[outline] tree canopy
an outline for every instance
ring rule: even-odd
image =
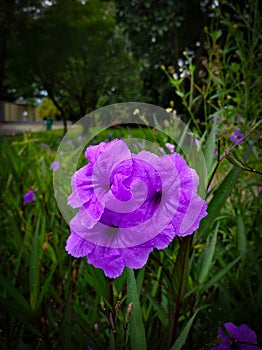
[[[56,107],[65,118],[76,120],[103,103],[109,100],[103,96],[118,95],[118,102],[136,98],[135,92],[139,91],[139,77],[135,62],[128,50],[122,37],[118,35],[118,29],[113,15],[114,9],[111,3],[94,0],[84,3],[76,0],[64,1],[58,0],[50,6],[39,6],[32,16],[24,17],[25,25],[10,33],[8,39],[8,58],[6,66],[9,85],[15,88],[13,95],[17,97],[22,96],[39,96],[42,90],[46,91]]]
[[[202,84],[203,77],[199,76],[199,71],[204,71],[201,57],[207,55],[205,26],[212,20],[218,23],[223,32],[218,43],[223,49],[223,41],[230,39],[234,47],[234,37],[229,35],[222,22],[229,16],[229,21],[237,22],[235,6],[239,7],[238,13],[244,13],[253,7],[235,0],[228,2],[189,0],[163,0],[156,2],[152,0],[113,1],[93,0],[86,1],[74,0],[0,0],[0,88],[1,100],[14,100],[21,98],[43,97],[47,94],[64,119],[76,120],[98,107],[113,103],[129,101],[142,101],[168,107],[170,100],[177,98],[175,104],[182,108],[181,99],[175,95],[173,86],[170,85],[160,66],[165,65],[171,74],[181,75],[181,68],[179,62],[185,50],[194,56],[196,83]],[[254,33],[251,15],[248,15],[250,29],[240,27],[245,39],[249,37],[248,31]],[[249,74],[250,82],[256,76]]]

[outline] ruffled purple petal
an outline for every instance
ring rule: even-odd
[[[88,164],[83,167],[77,171],[76,172],[73,176],[71,181],[72,191],[71,195],[68,198],[68,205],[69,205],[74,208],[79,208],[84,204],[90,201],[90,200],[94,194],[94,192],[91,179],[92,171],[93,167]]]
[[[123,262],[122,254],[121,253],[121,249],[96,246],[92,253],[87,255],[88,262],[93,265],[97,268],[101,268],[104,272],[107,277],[112,278],[116,278],[120,275],[121,275],[123,271],[125,266]]]
[[[108,143],[104,142],[101,142],[100,144],[93,146],[88,146],[85,152],[85,157],[88,159],[89,163],[94,164],[98,158],[101,153],[103,153],[106,148],[110,147],[110,145],[118,141],[117,139]]]
[[[89,242],[82,238],[71,229],[71,233],[67,240],[66,245],[66,251],[71,255],[77,258],[86,256],[94,250],[95,246],[95,245]]]
[[[206,215],[206,203],[197,195],[198,177],[195,171],[188,166],[183,157],[175,153],[161,157],[146,151],[136,154],[131,154],[126,144],[121,140],[115,140],[108,143],[102,143],[97,146],[88,147],[85,154],[89,160],[89,164],[77,171],[72,180],[72,193],[68,199],[68,204],[80,210],[70,222],[71,235],[68,239],[66,248],[69,253],[77,257],[86,256],[90,264],[103,269],[107,277],[116,278],[122,273],[125,266],[132,268],[140,268],[146,264],[149,255],[153,248],[161,249],[166,248],[175,236],[185,236],[192,233],[198,228],[200,220]]]
[[[147,244],[145,244],[137,247],[136,247],[121,249],[121,252],[123,260],[124,265],[130,268],[138,269],[143,267],[146,263],[148,259],[149,254],[153,251],[153,247]]]
[[[67,240],[66,247],[66,251],[71,255],[77,258],[86,256],[89,263],[93,264],[95,267],[104,269],[105,275],[111,278],[116,278],[122,273],[125,266],[137,269],[143,267],[146,263],[149,255],[154,247],[145,245],[138,247],[121,249],[119,248],[111,248],[98,246],[87,241],[71,230],[71,234]]]

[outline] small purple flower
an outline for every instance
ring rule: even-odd
[[[132,154],[123,140],[116,139],[108,143],[103,142],[96,146],[90,146],[86,149],[85,157],[89,160],[88,164],[76,171],[71,181],[72,192],[68,199],[68,205],[79,210],[70,222],[70,229],[71,233],[67,241],[66,248],[67,252],[75,257],[87,257],[89,263],[104,270],[105,275],[111,278],[115,278],[121,275],[125,266],[137,269],[143,267],[146,263],[149,255],[154,248],[161,249],[166,248],[175,236],[184,236],[192,234],[199,226],[200,221],[206,214],[206,203],[197,195],[198,181],[198,176],[194,169],[189,168],[182,156],[176,153],[165,155],[161,157],[147,151],[142,151],[137,154]]]
[[[48,147],[47,144],[46,144],[42,142],[40,145],[42,148],[47,148]]]
[[[233,132],[231,134],[229,138],[231,142],[232,141],[235,144],[241,145],[242,143],[241,139],[243,138],[243,135],[240,129],[239,128],[237,129]]]
[[[166,148],[171,152],[169,153],[174,153],[175,147],[174,145],[170,143],[167,143],[165,144]]]
[[[113,133],[111,131],[108,135],[109,138],[112,138],[113,137]]]
[[[159,147],[160,151],[161,151],[162,155],[166,155],[166,153],[164,149],[165,148]]]
[[[138,141],[137,143],[136,143],[139,148],[142,149],[143,147],[142,143]]]
[[[257,344],[257,338],[256,333],[252,330],[245,324],[240,325],[239,327],[234,324],[229,322],[224,324],[225,327],[230,336],[226,335],[220,327],[218,330],[217,345],[210,348],[210,350],[229,350],[233,349],[240,350],[257,350],[261,349]]]
[[[197,147],[200,147],[200,142],[196,137],[195,139],[195,143]]]
[[[33,201],[35,201],[35,194],[34,190],[29,190],[24,196],[24,204],[27,204]]]
[[[60,163],[58,161],[54,161],[50,166],[50,170],[57,171],[59,168],[60,167]]]
[[[78,142],[81,142],[83,138],[82,135],[79,135],[77,138]]]

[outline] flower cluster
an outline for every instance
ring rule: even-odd
[[[166,148],[171,152],[169,153],[174,153],[175,149],[175,145],[174,145],[170,143],[167,143],[165,144]]]
[[[231,142],[232,141],[235,145],[238,144],[236,145],[241,145],[242,143],[242,141],[241,141],[243,137],[243,135],[240,129],[238,128],[233,132],[232,132],[229,138]]]
[[[165,155],[161,157],[147,151],[142,151],[137,154],[132,154],[124,141],[116,139],[107,143],[103,142],[96,146],[89,146],[86,150],[85,155],[89,162],[75,173],[72,179],[72,192],[68,199],[68,205],[79,210],[70,222],[70,229],[71,233],[67,241],[66,248],[67,252],[75,257],[87,257],[89,263],[104,270],[105,275],[111,278],[116,278],[122,273],[125,266],[132,268],[140,268],[145,265],[149,255],[153,248],[161,249],[166,248],[175,236],[184,236],[192,234],[199,226],[199,222],[206,214],[206,202],[201,199],[197,193],[198,183],[198,174],[188,166],[182,156],[176,153]]]

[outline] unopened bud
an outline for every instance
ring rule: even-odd
[[[117,301],[116,305],[115,306],[116,313],[118,313],[119,310],[120,312],[120,301]]]
[[[48,251],[48,243],[45,241],[43,244],[42,249],[46,251],[47,249]]]
[[[105,304],[102,297],[101,299],[101,303],[100,301],[102,310],[105,310]]]
[[[126,321],[127,323],[133,310],[134,304],[132,303],[131,302],[128,306],[126,314]]]
[[[95,332],[98,332],[99,330],[99,326],[97,322],[96,324],[95,322],[94,327]]]

